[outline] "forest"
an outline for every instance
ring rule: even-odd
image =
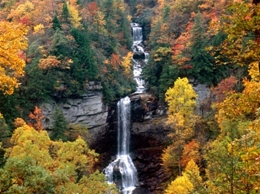
[[[76,97],[86,93],[86,84],[93,82],[101,83],[104,103],[108,104],[133,92],[136,85],[132,76],[132,37],[130,25],[134,21],[144,28],[144,45],[149,54],[149,58],[142,75],[147,84],[147,91],[157,96],[160,104],[167,107],[167,122],[164,124],[172,129],[169,135],[171,141],[161,156],[162,164],[169,179],[163,186],[165,194],[206,194],[210,193],[237,194],[255,194],[260,192],[260,6],[260,1],[237,0],[57,0],[0,0],[0,193],[119,193],[114,184],[107,184],[105,177],[95,166],[98,159],[98,153],[88,147],[88,130],[86,126],[68,124],[58,108],[53,115],[54,122],[51,135],[46,131],[41,123],[43,116],[39,105],[50,100],[61,101],[69,97]],[[201,104],[201,109],[207,110],[207,114],[200,116],[194,113],[197,95],[192,86],[197,84],[205,84],[211,89],[211,97]]]

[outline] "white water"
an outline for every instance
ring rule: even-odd
[[[108,183],[116,183],[121,193],[126,194],[132,194],[138,181],[137,176],[137,171],[135,167],[129,154],[130,134],[130,125],[131,120],[130,118],[131,114],[130,97],[126,97],[122,99],[117,103],[117,107],[118,115],[117,113],[118,120],[117,149],[117,158],[106,167],[104,171],[108,181]]]
[[[133,42],[132,49],[135,55],[135,53],[136,53],[140,55],[144,55],[144,59],[133,59],[133,75],[135,80],[137,84],[136,92],[134,93],[143,93],[145,90],[145,82],[142,78],[142,66],[148,62],[148,58],[149,54],[148,53],[144,51],[144,47],[142,43],[143,40],[142,29],[137,23],[133,23],[131,24],[133,36]]]
[[[131,115],[131,102],[129,97],[125,97],[120,100],[117,104],[117,155],[116,159],[112,162],[104,169],[105,175],[107,177],[108,183],[115,183],[119,189],[120,193],[125,194],[132,194],[138,182],[137,171],[135,167],[129,154],[130,135]],[[148,53],[145,53],[143,47],[142,42],[143,40],[142,29],[137,23],[132,23],[131,25],[133,32],[133,43],[132,48],[134,53],[137,52],[145,55],[144,60],[137,60],[133,59],[133,75],[135,80],[137,84],[136,93],[141,93],[145,91],[145,83],[141,76],[142,76],[142,64],[147,62],[148,58]]]

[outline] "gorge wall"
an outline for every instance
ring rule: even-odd
[[[107,125],[108,111],[108,106],[104,104],[103,99],[103,95],[101,91],[102,87],[100,83],[93,82],[89,82],[87,86],[86,85],[87,90],[85,94],[77,98],[68,98],[63,101],[59,102],[54,101],[50,101],[41,105],[41,109],[44,116],[43,124],[46,129],[51,129],[53,120],[52,118],[56,108],[59,108],[63,113],[66,119],[67,123],[78,124],[82,124],[89,129],[90,139],[91,144],[96,141],[96,136],[105,129]]]

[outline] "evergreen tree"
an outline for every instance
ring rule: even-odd
[[[53,24],[52,27],[54,30],[61,29],[61,25],[59,20],[57,16],[57,14],[55,14],[53,18],[52,23]]]
[[[62,111],[57,107],[56,106],[52,116],[53,121],[52,128],[52,134],[51,136],[53,140],[60,140],[66,141],[67,139],[67,135],[66,137],[65,132],[67,129],[67,122]]]
[[[70,15],[67,3],[65,2],[64,1],[62,8],[62,21],[65,23],[70,24],[70,19],[69,21]]]
[[[94,59],[94,54],[91,48],[90,40],[87,29],[87,26],[85,26],[85,30],[81,30],[74,28],[70,31],[75,40],[78,46],[74,52],[75,53],[74,60],[71,71],[72,71],[72,76],[81,83],[83,83],[86,79],[86,78],[90,79],[94,79],[96,77],[97,73],[97,66]]]
[[[204,83],[212,83],[214,76],[214,66],[213,61],[211,55],[204,49],[209,45],[207,44],[208,40],[208,39],[205,34],[207,28],[204,21],[201,13],[197,13],[194,20],[194,26],[192,30],[192,36],[191,41],[192,43],[191,48],[191,52],[192,56],[191,63],[193,65],[193,69],[192,74],[199,82]]]

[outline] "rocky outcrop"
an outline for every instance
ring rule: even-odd
[[[161,156],[163,151],[166,147],[170,141],[169,137],[167,136],[170,130],[165,124],[166,118],[165,116],[161,117],[155,118],[144,122],[134,122],[132,128],[132,134],[131,139],[132,143],[131,145],[132,155],[132,159],[137,169],[138,175],[139,184],[135,190],[134,194],[140,194],[144,193],[149,194],[159,193],[163,193],[163,185],[169,178],[164,172],[164,170],[161,164],[162,164]]]
[[[165,114],[165,109],[161,108],[158,103],[158,99],[153,94],[145,93],[134,93],[130,95],[129,95],[131,102],[131,118],[133,122],[136,122],[148,120],[156,116],[159,116]]]
[[[90,140],[91,142],[95,141],[96,137],[100,132],[106,128],[107,124],[108,111],[108,107],[104,104],[102,100],[103,96],[100,91],[89,91],[85,94],[78,98],[68,98],[63,102],[59,102],[51,101],[47,103],[42,104],[41,107],[44,117],[43,124],[46,129],[50,129],[53,121],[52,116],[55,111],[55,108],[58,107],[63,113],[68,123],[79,124],[79,123],[85,125],[90,131]],[[95,89],[96,86],[92,85],[93,88]]]
[[[212,100],[211,91],[209,87],[207,85],[203,84],[193,84],[193,88],[197,94],[198,96],[197,101],[197,105],[195,110],[195,114],[202,116],[204,116],[209,112],[211,111],[211,104]]]

